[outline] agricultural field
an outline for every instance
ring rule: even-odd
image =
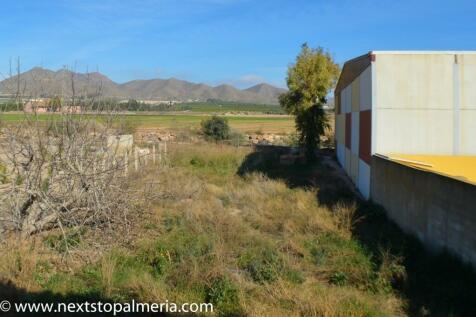
[[[131,101],[121,102],[116,105],[120,111],[127,111],[143,113],[149,112],[174,113],[176,112],[186,114],[186,113],[199,114],[217,114],[221,115],[228,114],[242,115],[251,114],[260,114],[262,115],[266,114],[285,115],[283,108],[279,105],[258,104],[222,101],[204,102],[183,102],[172,104],[154,104],[153,101],[149,102],[130,100]],[[9,108],[11,99],[0,97],[0,109],[16,109],[16,106]]]
[[[202,120],[211,116],[207,114],[125,114],[119,116],[117,119],[134,128],[157,128],[170,130],[183,129],[195,129],[199,127]],[[293,118],[285,115],[260,115],[227,115],[226,117],[232,129],[245,133],[270,133],[283,134],[295,132]],[[4,113],[0,115],[0,119],[7,123],[13,123],[24,119],[25,115],[21,113]],[[39,114],[37,119],[47,121],[52,114]],[[100,120],[100,115],[97,120]]]
[[[173,106],[178,110],[176,111],[188,111],[202,113],[216,113],[239,112],[262,113],[265,114],[284,114],[284,110],[278,105],[251,104],[230,102],[220,102],[202,102],[184,103],[180,103]]]
[[[261,115],[237,116],[229,115],[226,116],[231,128],[244,133],[254,133],[258,131],[265,133],[289,133],[294,131],[294,122],[291,116],[286,116]],[[164,115],[128,115],[124,117],[124,120],[137,127],[153,128],[155,127],[169,129],[192,128],[198,128],[202,120],[209,117],[209,115],[186,115],[182,114]]]

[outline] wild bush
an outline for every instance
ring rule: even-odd
[[[68,251],[68,248],[72,248],[76,247],[80,244],[81,240],[81,236],[84,234],[84,230],[72,230],[64,234],[53,234],[49,235],[44,238],[45,245],[46,245],[50,248],[55,250],[60,253],[64,253]]]
[[[133,204],[124,175],[124,162],[118,154],[118,148],[107,143],[112,133],[113,113],[105,113],[101,118],[101,123],[95,116],[62,112],[42,117],[32,114],[26,114],[21,121],[3,128],[0,155],[4,166],[9,168],[0,170],[0,182],[8,184],[0,193],[0,215],[8,215],[9,225],[13,230],[21,232],[24,237],[54,228],[66,228],[90,226],[99,227],[126,224],[127,214]],[[63,105],[64,108],[75,107],[71,101]]]
[[[217,141],[224,140],[228,140],[230,136],[230,128],[227,119],[223,117],[214,116],[201,122],[201,130],[204,135],[207,139]]]
[[[238,288],[229,278],[225,277],[218,277],[214,278],[206,288],[206,294],[205,299],[206,301],[214,304],[218,312],[218,316],[238,316],[245,315],[242,311],[239,300],[239,292]]]
[[[284,266],[283,260],[277,252],[270,246],[260,246],[258,245],[245,250],[243,254],[239,256],[238,262],[239,266],[247,271],[255,282],[263,284],[264,283],[273,282],[277,280]]]
[[[310,253],[313,261],[316,265],[330,269],[330,274],[328,278],[329,282],[333,284],[343,285],[347,284],[360,287],[370,287],[375,276],[374,273],[375,269],[374,265],[366,252],[359,243],[354,240],[344,238],[335,233],[325,233],[319,235],[309,243]]]
[[[229,144],[230,144],[237,147],[242,145],[246,145],[247,144],[247,140],[245,135],[239,131],[231,130],[230,134],[229,135]]]

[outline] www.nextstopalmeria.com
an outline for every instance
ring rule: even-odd
[[[21,313],[106,313],[115,316],[124,313],[202,313],[213,312],[213,304],[209,303],[185,303],[179,304],[167,301],[160,303],[141,303],[134,300],[125,303],[93,302],[80,302],[68,303],[60,302],[56,303],[36,302],[13,302],[3,299],[0,303],[0,312]]]

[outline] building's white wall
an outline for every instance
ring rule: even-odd
[[[468,155],[476,155],[476,55],[458,55],[458,62],[460,66],[459,72],[460,94],[460,109],[459,118],[460,128],[459,132],[460,138],[459,148],[461,153]]]
[[[339,164],[343,167],[345,167],[345,147],[343,143],[336,143],[337,156]]]
[[[345,148],[345,165],[344,165],[346,173],[350,176],[351,174],[351,153],[349,149]]]
[[[349,113],[351,110],[351,84],[343,89],[340,93],[341,103],[341,113],[335,117],[336,123],[336,129],[335,133],[337,142],[336,143],[337,155],[339,164],[343,167],[346,173],[350,173],[350,159],[349,150],[345,146],[345,121],[346,113]]]
[[[384,54],[376,56],[376,61],[379,65],[376,80],[376,88],[379,102],[378,109],[424,109],[428,110],[441,109],[453,109],[453,71],[454,55],[433,55],[411,54]]]
[[[351,99],[352,97],[351,105],[352,109],[351,110],[352,112],[356,112],[360,111],[360,75],[359,77],[355,78],[350,86],[351,86],[352,94]]]
[[[432,111],[412,109],[378,109],[375,118],[377,122],[377,131],[375,143],[377,153],[384,154],[400,153],[403,154],[431,154],[440,155],[451,154],[453,150],[453,114],[452,110],[437,110]]]
[[[392,153],[447,155],[476,155],[476,141],[470,137],[476,135],[473,113],[476,109],[476,55],[460,55],[456,59],[454,54],[377,54],[374,81],[374,117],[373,152],[385,154]]]
[[[476,109],[474,110],[461,110],[460,119],[461,130],[460,133],[460,142],[459,146],[460,152],[466,155],[476,155]]]
[[[356,187],[358,186],[359,178],[359,156],[351,152],[350,155],[351,156],[350,161],[350,172],[349,174],[353,183],[357,186]]]
[[[461,110],[467,109],[476,110],[476,55],[458,55],[458,62],[460,66],[460,72],[459,70],[460,80],[459,79],[460,86],[460,96]]]
[[[346,112],[346,98],[345,89],[342,89],[340,93],[341,110],[341,114],[345,114]]]
[[[351,85],[346,86],[341,92],[342,106],[342,111],[343,113],[347,113],[351,112],[352,107],[351,102],[352,104],[352,89]]]
[[[371,68],[370,66],[359,76],[360,78],[360,110],[367,110],[371,109],[372,103],[372,91],[371,72]]]
[[[377,84],[376,86],[377,79],[376,81],[377,74],[378,64],[374,62],[373,62],[370,68],[371,68],[371,96],[372,100],[371,123],[371,155],[374,155],[376,153],[376,149],[377,131],[378,130],[376,117],[377,113],[377,109],[376,105],[378,104],[377,94],[376,91]]]
[[[370,166],[363,161],[359,160],[358,184],[358,188],[360,192],[365,199],[369,199],[370,197],[370,170],[371,172]]]
[[[344,168],[349,177],[365,198],[369,198],[370,188],[370,166],[364,162],[359,158],[360,134],[360,111],[368,110],[372,109],[372,66],[369,66],[352,82],[342,89],[340,93],[341,105],[341,114],[336,115],[335,122],[336,132],[336,151],[339,164]],[[351,113],[351,139],[350,150],[345,147],[345,120],[346,114]]]
[[[345,144],[345,114],[342,113],[335,116],[335,137],[338,143],[339,142],[341,144]]]

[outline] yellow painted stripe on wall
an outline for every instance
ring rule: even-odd
[[[401,164],[449,177],[476,185],[476,156],[446,156],[424,155],[393,154],[392,154],[386,156],[391,160]]]

